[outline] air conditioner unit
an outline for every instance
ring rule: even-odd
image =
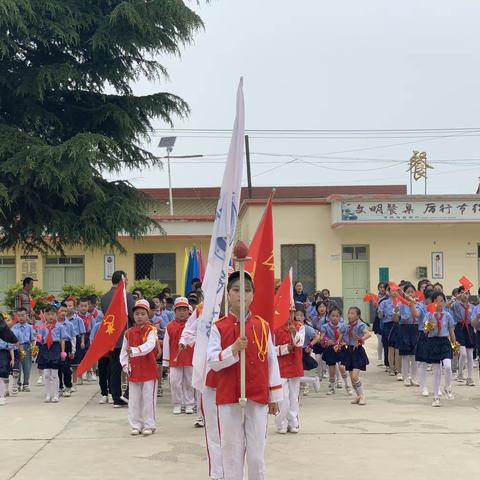
[[[416,278],[419,279],[426,278],[427,276],[427,267],[425,266],[420,266],[416,267]]]

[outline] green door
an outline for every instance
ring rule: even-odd
[[[65,283],[65,267],[61,266],[49,266],[45,267],[44,274],[44,289],[48,294],[52,294],[56,296],[60,294]]]
[[[365,322],[370,323],[370,308],[363,300],[364,295],[368,293],[369,285],[369,271],[368,246],[343,246],[342,261],[342,288],[344,308],[344,317],[347,321],[347,312],[349,307],[356,306],[360,308],[362,312],[362,318]]]
[[[15,257],[0,257],[0,305],[3,305],[5,291],[7,287],[15,283],[16,283],[16,274]]]

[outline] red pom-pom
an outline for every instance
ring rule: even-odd
[[[238,259],[243,259],[247,257],[248,253],[248,248],[246,244],[243,241],[239,240],[235,246],[234,251],[234,256]]]

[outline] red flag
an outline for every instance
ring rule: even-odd
[[[368,293],[363,297],[363,301],[365,302],[369,302],[373,301],[375,305],[378,305],[378,295],[377,295],[373,293]]]
[[[393,297],[393,303],[395,306],[401,303],[405,305],[409,305],[409,301],[403,297],[399,295]]]
[[[423,293],[419,290],[417,290],[415,294],[415,299],[416,297],[417,301],[421,302],[425,300],[425,297]]]
[[[464,276],[463,276],[459,279],[459,283],[465,288],[465,291],[469,291],[473,286],[474,285],[469,279]]]
[[[396,291],[400,290],[400,286],[396,283],[393,281],[389,281],[388,284],[390,288],[391,291]]]
[[[199,267],[200,279],[203,283],[203,281],[205,274],[205,263],[202,252],[201,248],[200,247],[197,251],[198,258],[199,262]]]
[[[125,281],[122,279],[115,290],[109,307],[106,313],[94,339],[77,369],[77,375],[80,376],[90,368],[94,363],[108,352],[113,350],[128,320],[125,290]]]
[[[427,307],[428,312],[433,313],[435,313],[437,309],[437,304],[435,303],[430,303]]]
[[[251,311],[265,319],[270,325],[273,321],[274,313],[275,281],[274,274],[273,239],[272,198],[270,195],[264,214],[255,234],[249,246],[248,255],[252,260],[245,262],[245,269],[252,275],[255,286],[255,293],[254,300],[251,307]]]
[[[273,322],[269,325],[272,332],[279,328],[288,321],[290,313],[290,309],[293,305],[293,296],[292,273],[292,268],[290,270],[278,289],[274,299],[274,311]]]

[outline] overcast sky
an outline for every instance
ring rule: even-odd
[[[169,71],[170,81],[162,83],[139,82],[134,91],[139,95],[164,90],[179,95],[189,103],[192,113],[187,120],[176,120],[175,127],[190,129],[231,129],[234,117],[235,93],[239,77],[244,76],[246,129],[313,130],[432,129],[479,128],[476,132],[457,132],[369,134],[343,133],[339,135],[315,134],[309,139],[298,133],[279,133],[251,134],[253,185],[308,185],[408,183],[407,163],[413,149],[425,150],[433,167],[429,180],[429,193],[475,193],[480,173],[480,29],[480,2],[473,0],[404,0],[400,1],[370,0],[323,1],[319,0],[214,0],[197,8],[205,24],[205,31],[199,32],[193,45],[186,46],[181,58],[165,58],[163,62]],[[225,134],[205,133],[191,139],[185,132],[179,134],[173,155],[204,154],[204,159],[172,161],[173,186],[219,186],[229,141]],[[138,187],[167,187],[166,167],[162,172],[136,172],[125,174]],[[160,132],[149,148],[160,156],[163,152],[156,147]],[[423,184],[417,183],[413,192],[423,193]],[[167,128],[158,121],[157,128]]]

